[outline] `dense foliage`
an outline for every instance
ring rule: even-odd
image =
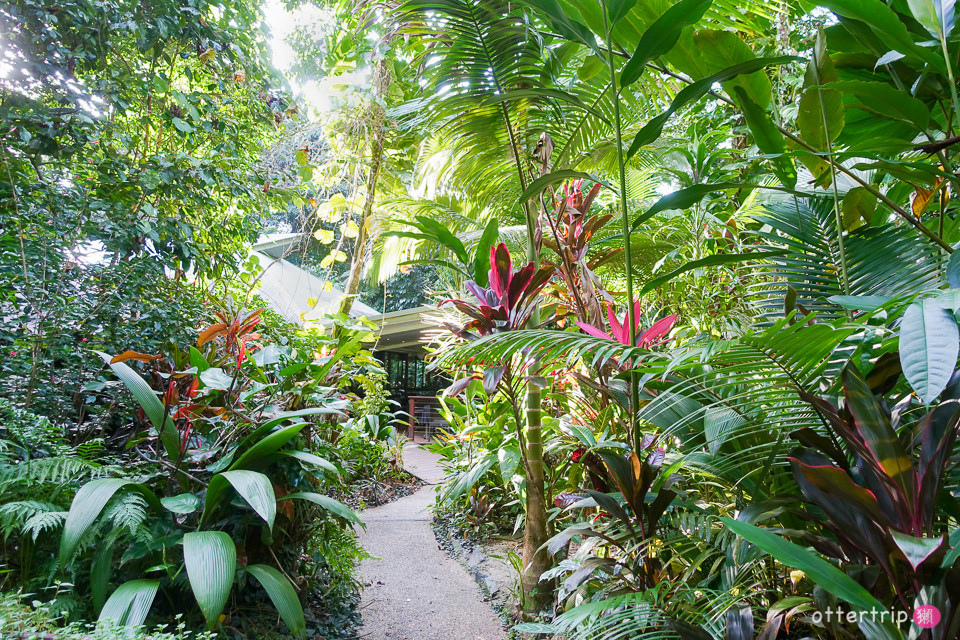
[[[349,634],[356,623],[357,564],[365,557],[352,528],[359,518],[337,496],[357,507],[383,499],[385,483],[403,480],[381,368],[366,347],[372,328],[342,316],[313,327],[291,326],[263,306],[256,292],[260,265],[246,258],[269,210],[298,206],[298,190],[312,193],[295,158],[271,164],[264,153],[297,126],[297,109],[268,60],[262,7],[255,3],[74,3],[15,2],[0,8],[0,176],[0,345],[3,349],[0,460],[2,551],[0,555],[0,588],[43,607],[32,613],[5,596],[0,629],[23,634],[69,623],[79,638],[98,617],[108,638],[114,624],[127,627],[182,618],[181,629],[215,628],[256,636],[272,633],[277,610],[291,633]]]
[[[288,41],[298,59],[286,72],[299,87],[323,85],[334,98],[318,113],[286,94],[282,77],[267,64],[262,7],[256,2],[54,3],[19,0],[0,8],[0,315],[0,467],[3,591],[40,594],[34,607],[8,596],[0,613],[41,629],[94,621],[130,626],[181,617],[188,629],[256,635],[278,614],[290,632],[347,633],[358,563],[356,493],[380,502],[387,482],[403,478],[384,374],[366,342],[376,328],[349,314],[356,295],[387,311],[435,301],[439,320],[430,363],[456,380],[440,397],[447,428],[434,446],[451,475],[438,496],[438,513],[479,541],[497,534],[517,541],[517,632],[566,638],[842,638],[951,640],[959,634],[960,506],[958,499],[960,244],[957,60],[960,46],[953,1],[837,0],[738,3],[727,0],[421,0],[286,4],[288,12],[313,8],[322,19],[297,25]],[[347,294],[325,326],[291,326],[261,308],[249,245],[260,232],[300,233],[298,264]]]
[[[810,14],[759,4],[741,12],[725,2],[521,3],[505,10],[494,2],[408,3],[411,23],[426,43],[424,81],[439,89],[424,109],[462,158],[448,187],[526,228],[517,245],[554,273],[539,302],[541,331],[497,322],[495,331],[453,331],[467,343],[445,342],[436,357],[462,381],[446,391],[449,438],[437,448],[455,474],[442,498],[473,533],[547,528],[546,562],[524,552],[522,605],[529,617],[553,619],[518,626],[526,632],[581,637],[779,637],[953,638],[960,622],[951,594],[957,549],[954,376],[958,350],[953,249],[958,240],[952,199],[956,95],[952,3],[825,2]],[[508,302],[494,302],[475,282],[466,283],[482,306],[455,303],[473,327],[484,328]],[[451,236],[464,228],[454,220],[446,233],[430,230],[433,246],[459,270],[461,250]],[[921,627],[910,616],[935,605],[940,623]],[[541,483],[552,504],[546,515],[530,496]],[[873,615],[825,618],[836,607]],[[521,386],[527,386],[526,417],[519,417]],[[522,380],[502,384],[506,372],[522,372]]]

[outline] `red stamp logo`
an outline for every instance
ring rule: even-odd
[[[927,629],[935,627],[941,621],[941,614],[937,607],[930,605],[922,605],[915,610],[913,614],[913,620],[920,628]]]

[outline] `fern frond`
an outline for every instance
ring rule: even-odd
[[[111,501],[106,510],[103,520],[111,522],[116,529],[127,528],[131,534],[135,534],[137,530],[146,520],[148,506],[142,495],[136,492],[129,491],[121,493]]]
[[[5,538],[9,537],[13,532],[25,526],[26,522],[39,515],[57,511],[59,507],[53,503],[34,500],[22,500],[20,501],[8,502],[0,506],[0,529],[3,533]]]
[[[100,469],[100,465],[77,457],[67,456],[58,456],[33,460],[19,465],[23,474],[33,483],[41,484],[50,483],[61,484],[87,477],[92,477]]]
[[[24,532],[30,534],[35,542],[43,532],[57,529],[61,527],[66,519],[68,511],[45,511],[47,512],[38,513],[31,517],[24,523],[22,528]]]

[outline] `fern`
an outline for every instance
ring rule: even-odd
[[[49,502],[30,500],[20,500],[6,503],[0,506],[0,529],[3,533],[5,539],[18,530],[25,526],[27,522],[39,515],[51,512],[58,511],[59,507]]]
[[[147,511],[148,505],[140,493],[130,491],[120,493],[108,504],[103,518],[103,522],[109,522],[117,529],[127,528],[131,535],[135,534],[147,518]]]
[[[30,534],[33,540],[36,541],[41,533],[46,531],[60,528],[65,520],[68,513],[67,511],[44,511],[36,514],[28,519],[23,525],[22,532]]]

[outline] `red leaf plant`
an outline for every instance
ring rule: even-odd
[[[647,348],[667,342],[666,336],[674,326],[677,320],[676,314],[665,317],[657,321],[646,330],[641,330],[640,324],[641,310],[640,302],[636,301],[634,308],[634,313],[636,320],[636,346]],[[577,320],[578,327],[591,336],[602,338],[611,338],[624,345],[630,345],[629,312],[625,313],[622,322],[617,317],[611,304],[607,309],[611,333],[606,332],[600,328]]]
[[[456,298],[440,301],[440,306],[449,303],[471,319],[463,327],[457,327],[447,324],[447,328],[456,335],[467,340],[472,340],[492,334],[522,329],[526,327],[536,307],[537,297],[553,275],[555,269],[548,267],[537,269],[532,262],[514,272],[509,252],[504,243],[491,248],[489,279],[490,288],[481,287],[473,281],[466,282],[467,289],[477,298],[477,304]],[[484,390],[490,395],[494,395],[504,380],[510,388],[515,373],[507,362],[500,366],[485,367],[482,377]],[[447,395],[457,395],[465,390],[472,380],[480,378],[478,374],[474,373],[456,382],[446,391]]]
[[[454,334],[469,340],[496,333],[521,329],[526,326],[536,307],[536,298],[552,277],[553,270],[549,268],[537,269],[532,262],[514,272],[509,252],[504,243],[491,248],[489,279],[490,288],[481,287],[473,281],[468,281],[465,286],[477,298],[477,303],[456,299],[443,300],[440,305],[451,303],[471,320],[462,327],[447,326]]]

